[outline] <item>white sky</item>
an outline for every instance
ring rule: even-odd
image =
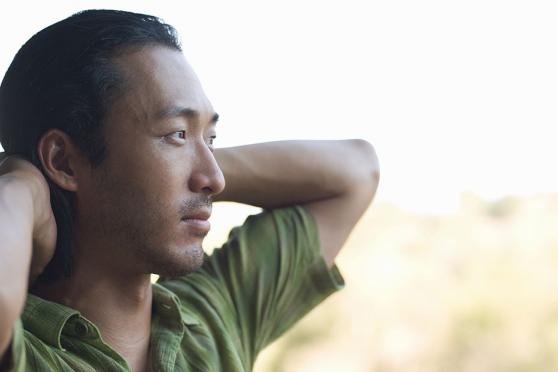
[[[221,116],[217,146],[230,146],[253,142],[298,138],[319,139],[364,138],[375,145],[382,165],[382,180],[377,200],[390,202],[420,212],[434,213],[448,211],[455,207],[461,192],[469,190],[488,198],[558,190],[558,176],[554,166],[558,153],[554,135],[558,117],[558,1],[473,0],[322,1],[113,1],[3,2],[0,6],[0,73],[2,77],[17,50],[31,35],[44,27],[83,8],[113,8],[150,13],[161,17],[176,27],[181,34],[185,53],[200,77],[208,95]]]

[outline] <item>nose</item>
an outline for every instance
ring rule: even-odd
[[[222,192],[225,187],[225,178],[214,156],[205,143],[199,144],[199,149],[196,153],[196,159],[194,159],[194,165],[188,182],[190,190],[195,193],[204,193],[210,196],[214,196]]]

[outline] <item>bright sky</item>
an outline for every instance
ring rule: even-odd
[[[3,2],[0,6],[0,72],[2,76],[19,48],[34,32],[83,8],[113,8],[150,13],[163,18],[179,30],[186,55],[199,75],[208,95],[221,116],[217,147],[283,139],[321,139],[364,138],[375,145],[381,161],[382,179],[377,201],[388,201],[415,211],[431,213],[450,211],[456,206],[461,192],[471,191],[491,199],[511,194],[527,194],[558,190],[558,174],[554,164],[558,157],[555,128],[558,123],[558,3],[554,1],[475,0],[461,1],[434,0],[364,1],[171,1],[73,1],[49,2]]]

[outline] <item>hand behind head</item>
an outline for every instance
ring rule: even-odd
[[[33,213],[33,232],[32,241],[33,247],[32,258],[29,273],[29,284],[31,285],[44,269],[51,260],[55,250],[56,242],[56,224],[50,201],[50,191],[46,180],[40,170],[28,161],[16,156],[5,157],[5,153],[0,153],[0,176],[5,179],[9,179],[17,183],[28,190],[29,194],[32,199]]]

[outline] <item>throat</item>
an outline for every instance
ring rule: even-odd
[[[146,341],[135,345],[127,345],[123,346],[123,349],[118,350],[118,346],[114,345],[113,347],[126,361],[132,372],[133,371],[153,371],[152,365],[151,350],[150,345],[149,336]]]
[[[99,329],[102,339],[125,359],[132,371],[150,371],[151,366],[150,349],[150,342],[152,315],[152,303],[153,299],[152,286],[149,274],[141,278],[129,278],[125,281],[121,278],[108,275],[84,275],[89,273],[82,271],[78,271],[70,278],[47,284],[37,284],[29,291],[47,300],[62,304],[78,311]]]

